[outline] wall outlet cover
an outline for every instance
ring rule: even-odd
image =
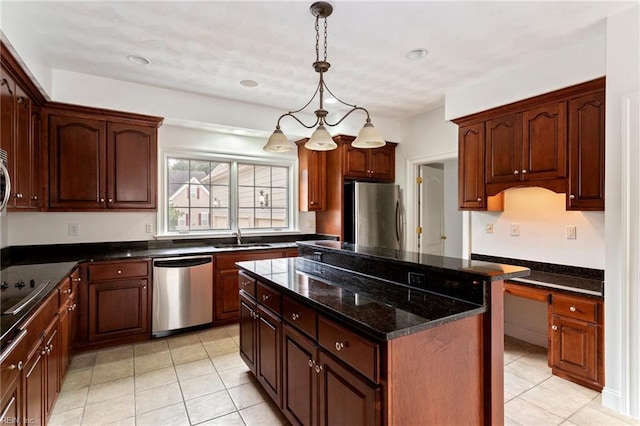
[[[511,224],[510,229],[511,236],[519,236],[520,234],[520,228],[519,224]]]
[[[79,236],[79,224],[75,223],[72,223],[68,224],[68,236]]]
[[[570,225],[566,227],[566,238],[569,239],[576,239],[577,237],[577,230],[576,226]]]
[[[153,233],[153,227],[151,223],[146,223],[145,226],[145,232],[148,233]]]
[[[492,234],[493,232],[493,223],[486,223],[485,226],[485,230],[487,234]]]

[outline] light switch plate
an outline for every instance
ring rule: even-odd
[[[566,228],[566,238],[569,239],[576,239],[577,237],[577,230],[576,226],[570,225],[569,224]]]
[[[511,236],[519,236],[520,234],[520,228],[519,224],[511,224],[510,229]]]
[[[492,234],[493,232],[493,223],[486,223],[485,226],[485,230],[487,234]]]

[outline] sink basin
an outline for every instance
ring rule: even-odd
[[[258,243],[243,243],[239,244],[235,243],[230,243],[232,244],[216,244],[212,247],[217,248],[238,248],[257,247],[270,247],[270,244]]]

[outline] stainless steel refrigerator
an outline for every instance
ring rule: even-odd
[[[345,241],[365,246],[386,248],[399,250],[401,246],[402,234],[402,209],[399,196],[399,186],[394,184],[357,182],[345,183],[344,223]]]

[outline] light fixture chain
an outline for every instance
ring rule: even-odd
[[[324,21],[324,60],[326,63],[327,59],[327,19],[325,16]]]
[[[320,39],[319,32],[319,16],[316,16],[315,30],[316,32],[316,42],[315,46],[316,52],[316,62],[319,61],[319,37]],[[325,61],[326,59],[326,52],[325,54]]]

